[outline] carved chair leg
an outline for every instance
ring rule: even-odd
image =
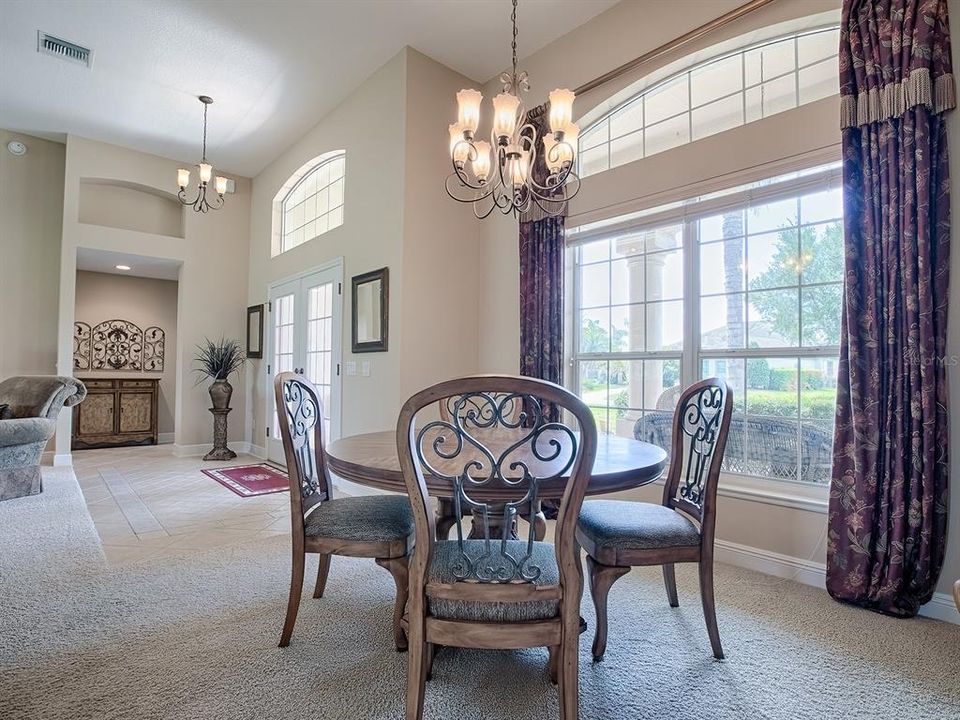
[[[402,627],[402,621],[407,602],[408,588],[408,557],[385,559],[377,558],[375,562],[389,571],[393,577],[396,587],[396,596],[393,621],[394,640],[398,651],[405,651],[408,647],[407,637]]]
[[[327,581],[331,560],[331,555],[326,553],[321,553],[319,556],[319,564],[316,582],[314,591],[313,598],[322,598],[324,593],[325,587]]]
[[[724,659],[724,654],[722,649],[716,617],[713,581],[713,565],[712,558],[702,559],[699,565],[699,578],[703,610],[713,652],[715,659]]]
[[[601,564],[588,555],[587,564],[589,572],[591,593],[596,611],[596,630],[592,650],[593,657],[595,662],[601,662],[606,649],[608,624],[607,613],[607,602],[609,590],[615,581],[630,571],[630,567],[609,566]]]
[[[291,638],[298,612],[301,597],[304,575],[305,555],[302,549],[295,546],[293,552],[291,578],[287,609],[279,647],[288,647]]]
[[[675,564],[669,563],[662,566],[663,577],[670,606],[675,608],[679,606],[676,586],[675,571]]]
[[[579,652],[579,612],[575,610],[563,618],[563,625],[561,645],[558,649],[558,684],[560,712],[560,720],[578,720],[579,714],[579,670],[578,666]]]
[[[561,646],[548,646],[549,657],[548,666],[548,671],[551,683],[557,686],[558,682],[558,669],[561,650]]]
[[[423,618],[416,618],[410,617],[410,642],[408,656],[407,690],[406,701],[406,720],[422,720],[427,672],[427,661],[428,645],[425,641],[424,634]]]

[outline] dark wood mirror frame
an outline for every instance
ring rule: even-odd
[[[246,354],[246,358],[262,358],[263,354],[264,304],[247,307],[247,321]],[[256,338],[253,337],[251,331],[251,321],[254,314],[258,318],[254,321],[256,325]],[[256,339],[256,343],[252,342]]]
[[[389,277],[388,268],[384,267],[380,269],[352,277],[351,308],[351,329],[352,353],[385,352],[388,348],[388,333]],[[360,342],[358,336],[358,288],[365,284],[377,281],[381,281],[380,306],[380,336],[378,340]]]

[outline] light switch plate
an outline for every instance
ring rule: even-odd
[[[363,361],[361,367],[361,372],[362,376],[367,377],[371,375],[371,361]]]
[[[357,373],[357,369],[356,362],[351,361],[345,363],[345,374],[348,376],[355,376]]]

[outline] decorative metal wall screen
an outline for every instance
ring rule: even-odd
[[[115,319],[103,322],[94,327],[92,342],[92,369],[96,370],[105,369],[138,371],[142,369],[143,331],[136,325],[124,320]]]
[[[73,364],[74,370],[115,370],[160,372],[164,371],[165,333],[163,329],[153,326],[143,330],[134,323],[119,318],[99,323],[93,327],[83,322],[74,322]]]
[[[164,331],[158,327],[153,326],[147,328],[144,332],[143,357],[143,369],[146,371],[153,371],[162,372],[164,369],[164,357],[165,335]]]
[[[82,322],[75,322],[74,327],[73,350],[73,366],[75,370],[89,370],[91,366],[91,336],[92,330],[89,324]]]

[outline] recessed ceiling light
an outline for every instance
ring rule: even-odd
[[[121,265],[115,265],[116,269],[123,271],[127,271],[131,270],[131,267],[127,265],[119,264]]]
[[[26,154],[27,150],[27,146],[23,142],[15,140],[11,140],[7,145],[7,148],[10,153],[15,156],[22,156]]]

